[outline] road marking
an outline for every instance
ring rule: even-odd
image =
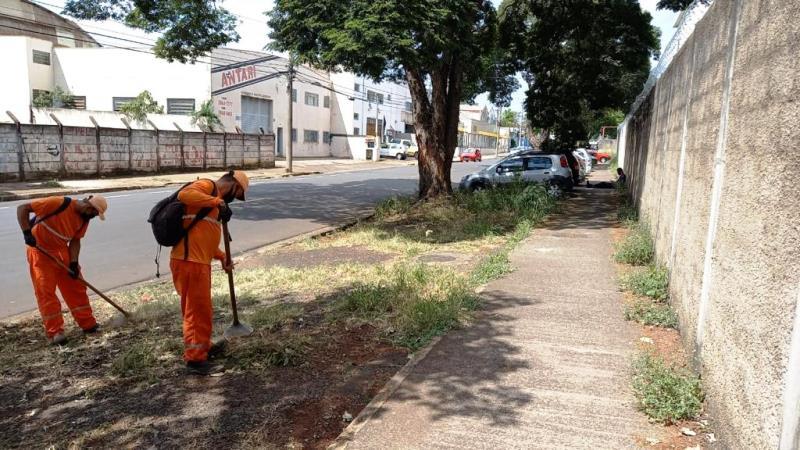
[[[115,195],[106,197],[109,199],[114,198],[119,198],[132,196],[134,194],[124,194],[122,195]]]
[[[11,208],[9,207],[0,207],[0,210],[7,209]]]

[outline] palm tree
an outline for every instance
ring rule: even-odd
[[[215,127],[223,128],[222,122],[214,110],[212,100],[210,99],[201,104],[200,108],[192,113],[191,113],[193,125],[198,125],[200,128],[207,129],[213,132]]]

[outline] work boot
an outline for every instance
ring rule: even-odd
[[[65,335],[62,333],[58,333],[53,336],[54,337],[49,338],[50,344],[53,345],[63,346],[67,343],[67,339]]]
[[[100,330],[99,324],[95,324],[95,325],[87,329],[85,329],[83,330],[84,334],[93,334]]]
[[[186,363],[187,373],[191,375],[208,376],[217,373],[223,372],[225,368],[221,365],[215,365],[211,364],[207,361],[189,361]]]
[[[221,338],[219,341],[212,343],[212,344],[208,352],[208,359],[215,359],[223,356],[227,348],[227,340]]]

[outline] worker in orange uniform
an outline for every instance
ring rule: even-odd
[[[197,215],[205,208],[212,208],[204,218],[191,227],[186,237],[172,248],[170,266],[176,291],[180,295],[183,320],[184,354],[188,374],[207,375],[221,371],[222,367],[208,364],[208,354],[211,347],[212,317],[211,288],[211,262],[213,258],[221,261],[224,270],[229,273],[232,269],[232,264],[228,265],[225,252],[219,249],[221,234],[221,222],[230,220],[231,211],[228,205],[236,199],[243,201],[250,182],[247,176],[243,171],[230,171],[216,181],[200,179],[183,188],[178,195],[178,200],[185,205],[184,228],[188,228]]]
[[[81,240],[85,234],[90,220],[98,215],[104,221],[107,208],[107,200],[102,195],[94,195],[80,200],[74,200],[68,197],[49,197],[22,204],[17,209],[18,222],[23,233],[25,242],[28,246],[27,257],[30,268],[30,273],[39,310],[44,323],[47,338],[52,344],[63,345],[66,341],[61,305],[56,294],[57,287],[76,322],[85,333],[94,333],[99,329],[90,305],[85,285],[78,280],[80,273],[79,257],[81,248]],[[38,249],[40,249],[59,259],[70,268],[69,273]],[[35,214],[34,220],[30,218],[31,213]]]

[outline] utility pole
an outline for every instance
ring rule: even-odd
[[[287,89],[288,93],[288,124],[289,138],[287,139],[286,168],[286,172],[290,173],[294,170],[292,169],[293,147],[293,105],[294,101],[293,90],[294,66],[294,57],[291,53],[289,56],[288,79]]]
[[[381,134],[382,135],[380,123],[380,98],[376,95],[376,144],[375,151],[373,151],[373,161],[378,162],[380,158],[380,154],[382,138]]]
[[[495,151],[495,157],[499,156],[500,134],[500,122],[502,115],[502,106],[500,106],[499,109],[496,119],[496,129],[497,131]]]

